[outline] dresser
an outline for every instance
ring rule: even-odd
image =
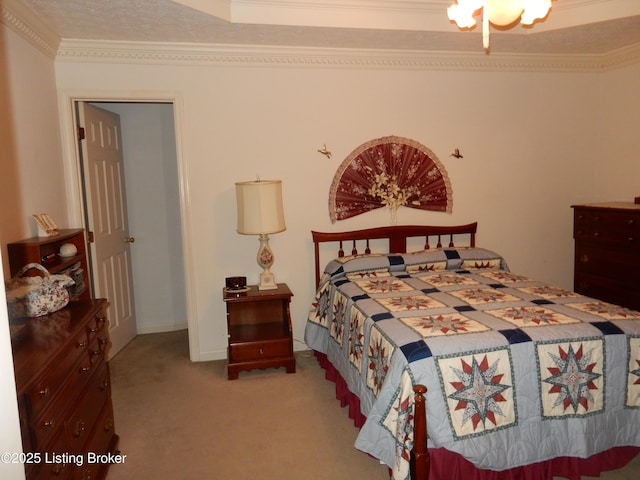
[[[605,301],[630,308],[640,310],[640,204],[620,202],[601,203],[571,206],[574,210],[575,268],[574,277],[574,289],[579,293]]]
[[[103,299],[73,301],[66,307],[50,315],[23,320],[23,324],[12,325],[12,343],[16,384],[27,479],[104,479],[116,452],[118,437],[115,432],[109,368],[106,356],[110,344],[107,315],[108,302]]]

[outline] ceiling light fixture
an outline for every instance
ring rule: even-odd
[[[470,29],[476,25],[476,21],[473,17],[483,10],[483,45],[485,50],[489,50],[489,42],[490,24],[503,27],[508,26],[519,20],[523,25],[532,25],[535,20],[544,18],[548,13],[551,7],[551,0],[458,0],[448,8],[447,12],[450,20],[455,22],[460,29]]]

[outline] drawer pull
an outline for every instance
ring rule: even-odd
[[[627,220],[627,225],[633,225],[635,223],[634,219],[631,219]]]
[[[104,426],[104,430],[105,432],[109,432],[113,430],[114,428],[114,422],[112,418],[110,418],[106,420]]]
[[[73,432],[73,436],[76,438],[80,438],[80,437],[84,432],[84,423],[81,419],[76,422],[76,427],[74,431]]]
[[[590,260],[590,256],[587,254],[582,254],[580,257],[580,261],[583,263],[588,263]]]
[[[106,391],[109,385],[109,380],[108,378],[104,378],[99,387],[100,392],[101,391]]]
[[[634,242],[635,238],[634,240],[634,237],[629,237],[628,240],[630,242]]]
[[[81,420],[80,420],[76,422],[75,430],[74,430],[73,434],[75,438],[78,438],[84,433],[85,429],[85,422]]]
[[[45,397],[49,395],[50,391],[48,387],[46,387],[40,391],[39,394],[41,397]]]
[[[53,429],[56,423],[54,418],[51,419],[43,422],[43,427],[49,428]]]
[[[91,366],[84,366],[79,368],[79,373],[85,373],[91,370]]]
[[[598,238],[600,234],[598,233],[600,232],[594,232],[593,235],[594,238]]]
[[[55,464],[52,469],[52,474],[55,476],[59,476],[62,472],[63,466],[59,464]]]
[[[85,341],[81,342],[78,342],[77,344],[77,348],[82,349],[86,348],[87,344],[87,342]]]
[[[264,351],[263,348],[259,348],[259,353],[260,355],[264,355]]]

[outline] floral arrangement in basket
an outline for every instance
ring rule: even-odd
[[[397,211],[400,206],[405,206],[410,204],[415,205],[420,205],[418,198],[421,192],[417,187],[412,185],[407,187],[401,188],[398,184],[395,176],[391,176],[384,172],[374,175],[374,183],[368,188],[368,194],[378,199],[390,209],[391,214],[392,224],[395,224],[397,220]],[[416,199],[411,200],[412,196]]]

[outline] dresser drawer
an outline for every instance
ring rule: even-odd
[[[576,207],[574,211],[574,238],[577,240],[587,240],[597,242],[606,242],[626,247],[635,248],[640,247],[640,211],[623,211],[608,209],[593,209]]]
[[[114,442],[114,431],[113,408],[110,399],[104,406],[85,446],[84,458],[88,459],[91,454],[92,464],[86,464],[81,468],[77,470],[77,474],[75,478],[81,479],[88,478],[102,478],[99,474],[107,469],[109,464],[104,461],[103,455],[116,452],[118,442]]]
[[[283,338],[278,340],[274,340],[250,342],[239,344],[231,344],[229,347],[229,353],[230,361],[235,362],[250,361],[262,359],[284,357],[291,356],[291,341],[287,338]]]
[[[631,309],[640,310],[640,290],[637,288],[630,288],[623,282],[609,278],[580,272],[575,272],[574,287],[576,292],[614,304],[624,306]]]
[[[85,401],[77,398],[87,387],[87,382],[95,382],[94,377],[90,375],[96,368],[90,364],[89,355],[84,355],[81,360],[71,371],[57,394],[43,411],[41,415],[37,417],[32,426],[34,445],[36,449],[41,450],[58,430],[62,428],[63,423],[68,416],[68,412],[74,408],[80,402]]]
[[[86,332],[81,331],[75,335],[70,343],[71,347],[62,354],[58,356],[56,360],[48,371],[27,390],[26,395],[32,417],[36,417],[47,406],[50,401],[60,390],[71,369],[82,362],[87,363],[89,359],[88,352],[88,344]]]
[[[81,452],[102,409],[110,397],[110,383],[108,366],[105,362],[101,362],[91,379],[83,395],[79,400],[69,418],[65,423],[65,429],[69,443],[70,451],[75,453]]]
[[[64,434],[64,425],[66,404],[58,400],[56,400],[47,407],[38,418],[33,421],[30,426],[33,451],[38,452],[45,451],[48,444],[55,436]]]
[[[619,283],[631,288],[640,288],[640,255],[625,251],[620,251],[613,249],[601,248],[597,248],[592,244],[584,242],[576,242],[575,249],[575,271],[594,275],[612,279]]]
[[[33,471],[29,471],[27,477],[42,480],[47,480],[51,479],[62,480],[71,478],[73,473],[75,463],[79,463],[84,460],[77,457],[68,455],[69,450],[63,430],[59,435],[55,438],[47,448],[45,452],[40,451],[41,456],[41,460],[39,464],[35,465]]]

